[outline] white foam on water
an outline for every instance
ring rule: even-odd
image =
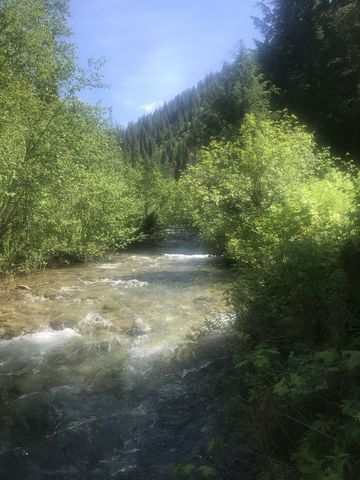
[[[76,292],[81,290],[81,287],[79,286],[70,286],[68,287],[62,287],[61,286],[60,291],[66,293]]]
[[[132,254],[130,258],[134,260],[138,260],[142,261],[144,260],[148,261],[152,261],[153,258],[150,256],[133,255]]]
[[[86,303],[89,305],[93,305],[99,303],[99,300],[92,298],[88,298],[87,300],[86,298]]]
[[[146,261],[146,265],[143,265],[144,267],[149,268],[156,268],[159,264],[158,260],[162,256],[156,255],[158,256],[147,256],[135,255],[131,255],[130,259],[141,263],[145,263]],[[134,268],[130,269],[135,272],[137,270]]]
[[[235,312],[221,312],[216,315],[215,320],[216,324],[219,326],[226,327],[234,325],[235,322],[237,317]]]
[[[127,333],[134,336],[138,336],[147,334],[151,332],[151,327],[139,317],[137,317],[134,322],[133,327],[129,329],[128,328]]]
[[[187,369],[184,369],[181,374],[181,378],[185,378],[188,374],[197,373],[211,365],[212,362],[208,361],[199,366]]]
[[[14,337],[12,339],[0,340],[0,355],[2,355],[5,361],[2,367],[12,373],[20,368],[20,371],[25,368],[41,364],[43,360],[43,356],[55,349],[67,344],[69,342],[82,336],[72,328],[65,328],[60,330],[47,329],[30,334]]]
[[[208,254],[164,254],[161,256],[166,257],[172,259],[187,261],[197,259],[206,259],[210,258],[210,255]]]
[[[103,269],[110,270],[115,269],[117,268],[119,264],[111,263],[105,263],[101,265],[98,265],[97,268],[99,269]]]
[[[130,357],[139,359],[152,357],[164,352],[173,352],[178,346],[178,344],[167,344],[163,345],[149,346],[150,345],[143,346],[136,346],[132,347],[129,351],[129,355]]]
[[[34,303],[40,303],[52,301],[61,301],[65,300],[65,297],[61,295],[54,295],[42,294],[38,295],[30,293],[26,293],[22,296],[29,302]]]
[[[105,277],[105,278],[100,279],[95,281],[88,281],[85,283],[90,284],[96,284],[100,283],[104,284],[108,284],[113,287],[119,287],[125,289],[131,289],[144,287],[149,285],[149,282],[144,281],[140,281],[136,279],[124,280],[120,280],[122,279],[117,280]]]
[[[133,288],[139,288],[144,287],[149,285],[149,282],[144,281],[140,281],[136,279],[132,279],[127,281],[119,280],[118,280],[113,283],[117,286],[119,286],[126,289]]]
[[[24,296],[28,301],[32,303],[39,302],[45,302],[49,300],[49,299],[42,295],[36,295],[28,293],[27,292]]]
[[[206,334],[210,333],[225,334],[229,333],[233,327],[236,321],[237,317],[235,312],[231,311],[226,312],[213,312],[203,325],[200,327],[199,332]]]
[[[0,340],[0,346],[7,345],[11,343],[22,343],[45,344],[51,344],[62,343],[67,341],[72,338],[81,336],[80,334],[71,328],[65,328],[61,330],[48,329],[30,334],[21,335],[7,340]]]
[[[125,466],[120,468],[119,470],[115,472],[115,474],[119,473],[125,473],[131,471],[133,471],[137,469],[137,465],[125,465]],[[114,474],[112,475],[113,477],[114,475]]]
[[[83,332],[89,333],[96,330],[103,329],[109,329],[114,325],[108,320],[107,320],[98,314],[94,313],[88,313],[85,318],[80,321],[79,325],[80,331],[85,331]]]
[[[75,298],[71,300],[71,303],[75,305],[80,305],[82,302],[81,298]]]

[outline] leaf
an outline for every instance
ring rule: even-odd
[[[195,469],[195,465],[191,464],[186,464],[184,465],[178,465],[174,468],[173,473],[173,478],[177,480],[188,477],[194,470]]]
[[[201,474],[203,478],[208,478],[216,475],[217,474],[217,470],[213,467],[207,465],[203,465],[198,468],[198,470]]]
[[[283,396],[285,395],[289,392],[289,388],[285,378],[282,378],[280,381],[275,384],[273,388],[273,392],[278,396]]]
[[[339,359],[339,354],[336,349],[332,348],[333,349],[329,349],[319,352],[317,352],[314,356],[314,358],[318,360],[322,360],[325,364],[330,364]]]
[[[215,437],[211,439],[208,444],[208,453],[210,454],[220,450],[223,447],[224,441],[223,437]]]
[[[353,351],[347,350],[349,351],[342,351],[343,356],[345,361],[346,368],[350,370],[354,369],[355,368],[360,367],[360,351]]]
[[[187,464],[183,466],[182,467],[182,472],[184,475],[188,475],[192,473],[195,468],[195,465],[191,464]]]

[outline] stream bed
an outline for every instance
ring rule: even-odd
[[[44,270],[0,284],[0,478],[4,480],[83,479],[169,480],[176,465],[190,463],[205,456],[209,441],[222,435],[224,420],[224,391],[217,376],[229,357],[230,331],[235,317],[224,296],[229,274],[218,259],[208,255],[205,247],[199,243],[175,239],[108,257],[100,262]]]

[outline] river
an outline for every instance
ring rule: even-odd
[[[229,273],[216,258],[209,256],[203,244],[175,239],[110,256],[102,261],[61,268],[52,268],[2,283],[0,287],[0,479],[5,480],[86,479],[167,480],[172,478],[172,471],[178,464],[206,463],[206,453],[209,442],[223,433],[224,413],[224,394],[218,374],[229,355],[229,334],[234,318],[224,296]]]

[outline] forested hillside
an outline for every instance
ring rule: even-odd
[[[287,108],[315,131],[322,143],[330,145],[336,153],[344,155],[348,152],[358,159],[360,146],[358,127],[360,116],[359,85],[360,57],[360,4],[358,0],[346,1],[310,0],[302,1],[283,1],[265,0],[258,3],[262,13],[255,21],[264,39],[257,42],[256,52],[248,52],[241,48],[232,63],[225,64],[220,72],[209,75],[195,87],[182,93],[152,114],[147,115],[119,131],[124,153],[132,162],[149,161],[153,164],[161,165],[177,175],[188,162],[193,163],[199,147],[208,145],[212,138],[231,138],[243,120],[245,113],[267,107],[271,98],[273,109]]]
[[[119,130],[119,136],[125,156],[134,164],[148,162],[152,165],[160,166],[171,175],[178,176],[188,163],[194,163],[199,148],[208,145],[212,138],[230,138],[234,135],[241,123],[246,113],[253,110],[259,111],[268,107],[270,94],[268,86],[260,72],[253,52],[248,52],[241,47],[233,62],[225,65],[221,71],[209,75],[195,87],[182,93],[153,113],[145,116],[134,123],[130,123],[124,130]]]

